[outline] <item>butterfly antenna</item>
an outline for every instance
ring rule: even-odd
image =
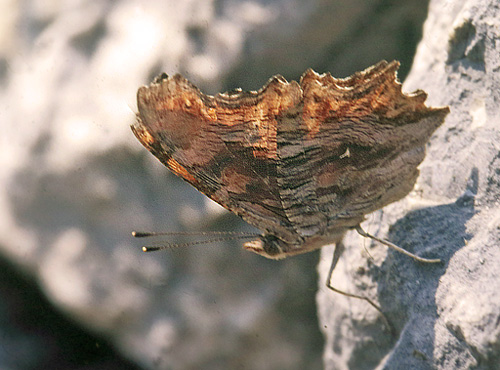
[[[137,232],[135,231],[131,233],[135,237],[167,236],[209,236],[220,235],[220,237],[212,238],[205,240],[183,243],[164,243],[160,245],[156,245],[143,246],[142,249],[145,252],[149,252],[190,246],[197,245],[208,244],[227,240],[242,239],[260,237],[260,234],[249,232],[215,232],[217,231],[209,232]]]
[[[234,236],[239,239],[241,236],[250,237],[257,237],[261,235],[254,232],[239,232],[223,231],[189,232],[153,232],[137,231],[133,231],[132,236],[139,238],[145,237],[162,236],[215,236],[213,235],[222,236]]]

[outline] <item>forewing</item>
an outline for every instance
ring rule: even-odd
[[[220,94],[214,97],[205,95],[180,75],[169,77],[164,75],[149,86],[140,88],[138,92],[138,109],[137,122],[131,129],[142,144],[175,174],[181,177],[212,199],[253,225],[290,243],[296,242],[297,237],[284,213],[276,180],[277,141],[276,117],[295,106],[302,98],[298,83],[289,83],[281,77],[274,77],[260,92],[239,92]]]

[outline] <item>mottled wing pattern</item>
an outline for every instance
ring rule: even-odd
[[[279,117],[278,122],[278,155],[280,159],[277,170],[280,194],[286,215],[300,236],[305,237],[328,233],[358,225],[363,220],[363,216],[404,197],[412,190],[419,173],[417,167],[425,157],[425,145],[434,131],[441,125],[448,112],[448,108],[429,108],[425,106],[426,93],[419,91],[407,96],[401,92],[401,84],[397,82],[396,73],[399,62],[383,62],[345,79],[335,79],[329,74],[319,75],[310,69],[302,76],[300,84],[303,92],[303,109],[293,117]]]
[[[142,144],[174,173],[183,178],[212,199],[238,215],[251,224],[289,243],[297,243],[297,236],[283,210],[277,184],[276,167],[277,157],[276,120],[282,113],[300,102],[301,94],[299,85],[295,82],[288,83],[281,77],[275,77],[259,92],[237,92],[207,96],[180,75],[169,77],[162,75],[148,87],[141,87],[138,92],[138,109],[137,122],[131,129]]]
[[[180,75],[159,77],[150,86],[139,88],[137,121],[132,130],[143,145],[173,172],[190,183],[203,193],[263,231],[265,236],[262,240],[245,244],[247,248],[269,257],[282,257],[312,250],[330,241],[338,241],[346,230],[359,225],[367,214],[404,197],[411,191],[419,173],[417,167],[425,157],[425,144],[449,112],[448,108],[429,108],[424,105],[426,95],[422,90],[409,95],[402,93],[396,74],[399,62],[383,62],[345,79],[335,79],[329,74],[319,75],[311,70],[305,72],[299,84],[293,81],[289,83],[281,76],[274,77],[258,92],[237,92],[207,96]]]

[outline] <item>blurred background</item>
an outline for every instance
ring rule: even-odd
[[[287,0],[85,1],[27,1],[1,0],[0,45],[0,165],[0,369],[223,369],[322,369],[323,338],[316,318],[315,295],[318,289],[325,289],[316,274],[318,252],[274,262],[242,250],[240,240],[146,254],[141,251],[141,241],[132,239],[131,230],[166,231],[250,231],[251,227],[219,207],[172,174],[138,143],[128,127],[135,120],[135,91],[161,73],[181,73],[208,94],[238,88],[257,90],[275,73],[296,81],[308,67],[342,78],[384,59],[402,61],[399,76],[402,81],[410,68],[427,10],[427,0]],[[171,243],[191,240],[168,239]]]

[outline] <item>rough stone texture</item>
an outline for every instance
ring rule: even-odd
[[[377,300],[394,327],[394,336],[387,332],[378,313],[364,302],[332,294],[323,286],[333,249],[324,247],[320,266],[320,290],[317,296],[321,326],[327,341],[324,357],[326,369],[498,369],[500,361],[500,277],[498,270],[500,259],[500,7],[498,0],[458,1],[436,0],[430,3],[423,39],[418,48],[413,67],[404,85],[406,91],[422,88],[429,93],[429,104],[436,106],[449,105],[451,112],[445,123],[431,139],[426,160],[421,164],[421,174],[413,195],[374,214],[365,222],[365,229],[381,237],[386,237],[403,248],[424,256],[442,258],[443,265],[423,265],[352,233],[345,241],[347,250],[333,279],[336,285],[346,290],[360,292]]]
[[[383,59],[399,59],[408,69],[426,10],[422,0],[400,1],[204,1],[39,1],[23,2],[8,0],[3,2],[0,26],[0,116],[2,128],[0,151],[0,246],[2,255],[25,272],[64,316],[90,330],[111,343],[128,358],[146,368],[179,368],[320,369],[323,340],[317,326],[315,302],[317,254],[310,254],[275,263],[241,250],[241,242],[220,243],[148,255],[140,252],[140,243],[130,237],[131,230],[241,230],[247,227],[239,220],[228,216],[187,185],[173,176],[139,145],[129,129],[136,108],[135,97],[138,86],[148,83],[159,71],[183,73],[208,93],[237,87],[258,88],[274,73],[283,73],[287,79],[297,78],[308,66],[342,77]],[[48,321],[41,335],[32,335],[30,329],[9,318],[18,313],[19,301],[38,307],[38,300],[20,300],[20,292],[10,296],[0,289],[0,323],[9,323],[8,328],[0,324],[0,368],[41,367],[54,346],[52,321]]]

